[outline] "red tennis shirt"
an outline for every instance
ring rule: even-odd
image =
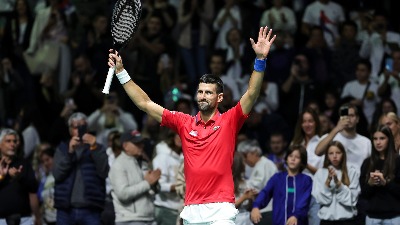
[[[234,191],[234,186],[232,174],[232,167],[237,135],[244,122],[248,115],[244,115],[239,102],[235,107],[222,114],[217,111],[215,115],[206,123],[202,121],[199,113],[195,116],[165,109],[162,116],[161,126],[169,127],[179,134],[182,142],[182,147],[184,155],[184,159],[186,186],[185,205],[221,202],[235,202]]]

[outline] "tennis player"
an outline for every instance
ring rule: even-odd
[[[108,65],[116,69],[116,75],[128,95],[136,106],[161,123],[161,126],[166,126],[178,133],[182,141],[182,147],[184,155],[184,162],[186,183],[185,206],[180,215],[185,224],[211,224],[215,225],[228,224],[235,225],[235,217],[238,212],[235,206],[234,187],[231,169],[233,161],[237,135],[245,120],[248,116],[259,95],[266,66],[266,59],[271,46],[275,39],[276,35],[272,36],[272,30],[267,27],[260,27],[257,43],[250,38],[251,45],[256,55],[253,72],[249,81],[248,88],[237,104],[222,115],[217,108],[223,99],[223,83],[217,75],[206,74],[201,77],[198,85],[197,100],[199,111],[196,116],[168,110],[152,101],[144,91],[135,83],[124,69],[121,58],[116,51],[110,50]]]

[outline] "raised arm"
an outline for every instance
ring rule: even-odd
[[[277,35],[274,35],[271,39],[272,32],[271,28],[268,32],[268,27],[261,27],[259,33],[257,44],[251,37],[250,40],[253,49],[256,54],[256,57],[254,69],[250,78],[248,88],[240,100],[241,107],[244,114],[248,114],[251,110],[257,99],[260,93],[261,88],[264,75],[265,65],[267,56],[269,52],[271,46]]]
[[[141,110],[145,112],[150,116],[154,118],[157,121],[161,123],[162,115],[164,108],[152,101],[149,97],[130,77],[128,73],[124,69],[121,58],[118,54],[118,52],[113,53],[113,50],[110,49],[108,65],[113,68],[116,64],[116,68],[115,72],[120,82],[128,95],[134,104]]]

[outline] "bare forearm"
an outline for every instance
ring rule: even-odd
[[[319,156],[322,156],[324,154],[329,143],[331,142],[338,132],[336,128],[334,128],[325,138],[320,141],[315,150],[315,154]]]
[[[250,78],[248,88],[246,92],[241,99],[240,102],[244,114],[246,114],[250,113],[251,109],[255,103],[260,93],[261,88],[264,75],[264,72],[259,72],[254,70]]]

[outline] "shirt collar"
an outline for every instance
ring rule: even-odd
[[[217,109],[214,115],[207,123],[215,122],[221,114]],[[205,124],[207,124],[201,119],[200,112],[198,112],[195,117],[196,124],[202,123]]]

